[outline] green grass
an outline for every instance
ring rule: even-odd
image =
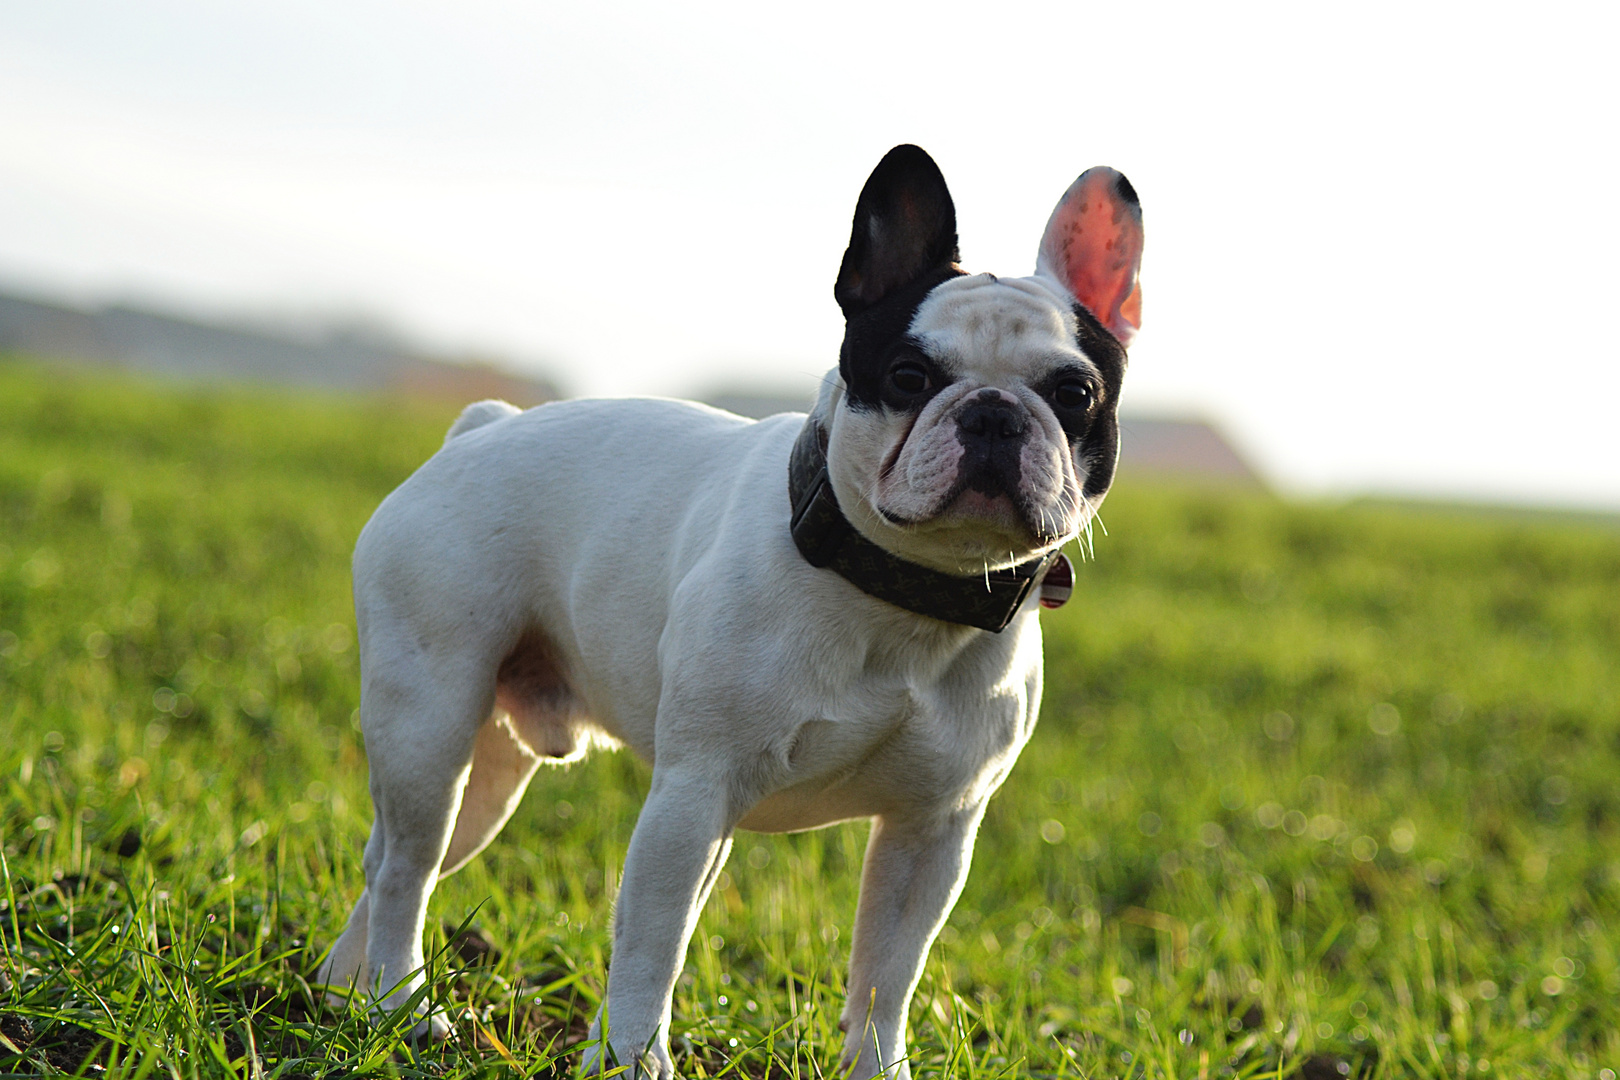
[[[1047,692],[1041,728],[985,820],[972,879],[931,959],[912,1014],[914,1066],[926,1076],[1611,1076],[1620,1061],[1620,532],[1602,527],[1403,508],[1302,506],[1252,494],[1174,490],[1125,477],[1104,510],[1108,527],[1069,607],[1047,615]],[[262,390],[184,391],[10,363],[0,367],[0,1073],[154,1076],[497,1075],[565,1073],[604,985],[611,894],[649,774],[625,754],[541,774],[503,837],[433,898],[431,992],[474,1009],[458,1041],[424,1050],[313,1000],[306,980],[361,887],[359,856],[369,818],[347,563],[354,537],[377,501],[437,447],[452,411],[386,399],[299,399]],[[674,1051],[683,1076],[823,1076],[836,1065],[838,1007],[864,827],[782,837],[742,835],[695,939],[675,999]]]

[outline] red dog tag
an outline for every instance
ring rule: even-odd
[[[1053,609],[1060,607],[1069,600],[1073,590],[1073,572],[1071,562],[1060,552],[1047,570],[1041,582],[1039,602],[1042,608]]]

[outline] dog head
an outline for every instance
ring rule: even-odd
[[[1140,323],[1139,266],[1143,235],[1138,197],[1124,175],[1103,166],[1086,171],[1061,198],[1041,239],[1035,275],[1020,279],[968,274],[959,267],[954,205],[937,165],[917,146],[898,146],[883,158],[861,192],[834,294],[847,320],[836,379],[828,378],[812,419],[826,434],[829,478],[841,509],[860,534],[899,557],[949,573],[966,574],[1013,565],[1060,546],[1086,529],[1112,481],[1118,450],[1117,404],[1126,364],[1126,346]]]

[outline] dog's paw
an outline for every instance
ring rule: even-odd
[[[903,1059],[892,1063],[885,1068],[880,1067],[870,1047],[863,1054],[858,1046],[845,1049],[840,1059],[836,1075],[843,1080],[911,1080],[909,1060]]]
[[[605,1073],[614,1073],[614,1080],[675,1080],[676,1076],[672,1060],[665,1048],[650,1049],[640,1055],[629,1068],[616,1072],[622,1062],[631,1061],[633,1056],[630,1052],[619,1053],[610,1043],[588,1043],[581,1062],[580,1073],[581,1077],[598,1077]]]
[[[335,985],[316,982],[315,988],[323,991],[321,997],[324,1003],[334,1014],[341,1016],[351,1008],[366,1009],[368,1023],[375,1028],[399,1025],[410,1018],[400,1016],[396,1010],[404,1005],[403,999],[395,1006],[387,1000],[372,1003],[368,1010],[364,1003],[365,993],[356,994],[352,988],[340,989]],[[457,1034],[453,1016],[442,1007],[430,1009],[426,1001],[417,1004],[418,1021],[403,1035],[406,1041],[419,1045],[443,1042]]]
[[[449,1017],[443,1010],[436,1010],[425,1017],[412,1029],[407,1037],[409,1041],[418,1045],[439,1044],[451,1039],[456,1033],[456,1029]]]
[[[448,1010],[442,1006],[430,1007],[427,1002],[418,1002],[413,1015],[401,1014],[402,1002],[391,1009],[387,1000],[373,1004],[368,1012],[368,1018],[373,1028],[393,1030],[406,1042],[420,1048],[454,1039],[459,1035],[456,1021],[472,1014],[470,1009]]]

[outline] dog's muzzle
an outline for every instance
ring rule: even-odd
[[[985,388],[973,396],[957,414],[958,437],[964,450],[959,473],[961,487],[991,496],[1015,495],[1019,487],[1022,449],[1031,423],[1027,414],[1017,402],[990,388]]]

